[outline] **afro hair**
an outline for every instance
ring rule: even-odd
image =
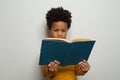
[[[72,20],[71,19],[72,15],[71,17],[71,12],[69,12],[69,11],[62,8],[62,7],[59,7],[55,8],[50,8],[52,9],[48,11],[46,15],[46,19],[48,28],[51,29],[52,25],[53,22],[62,21],[67,23],[68,27],[68,30],[70,28]]]

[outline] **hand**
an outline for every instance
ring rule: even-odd
[[[85,60],[81,61],[78,65],[80,66],[80,70],[83,71],[87,72],[90,68],[90,67],[89,63]]]
[[[56,61],[51,62],[48,64],[49,70],[50,71],[55,72],[53,71],[57,71],[57,67],[59,66],[60,62],[59,62],[55,60]]]

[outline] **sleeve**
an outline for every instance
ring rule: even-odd
[[[50,78],[54,76],[56,72],[54,71],[55,72],[51,71],[50,70],[49,72],[48,67],[49,66],[46,65],[42,66],[43,75],[46,77]]]
[[[82,75],[83,75],[87,73],[87,71],[82,71],[80,70],[80,66],[79,65],[75,65],[75,74],[79,76]]]

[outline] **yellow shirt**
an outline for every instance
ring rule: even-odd
[[[80,66],[76,65],[64,66],[58,66],[58,68],[56,72],[51,72],[48,70],[48,66],[46,65],[44,66],[42,66],[44,76],[48,77],[49,79],[50,80],[77,80],[77,75],[83,75],[87,72],[84,72],[80,70]]]

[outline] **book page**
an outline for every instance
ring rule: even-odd
[[[90,41],[92,39],[88,38],[75,38],[70,40],[59,38],[45,38],[45,40],[58,40],[70,43],[80,41]]]
[[[88,38],[75,38],[70,41],[72,42],[83,41],[90,41],[92,39]]]
[[[58,38],[45,38],[45,40],[58,40],[70,43],[71,41],[66,39]]]

